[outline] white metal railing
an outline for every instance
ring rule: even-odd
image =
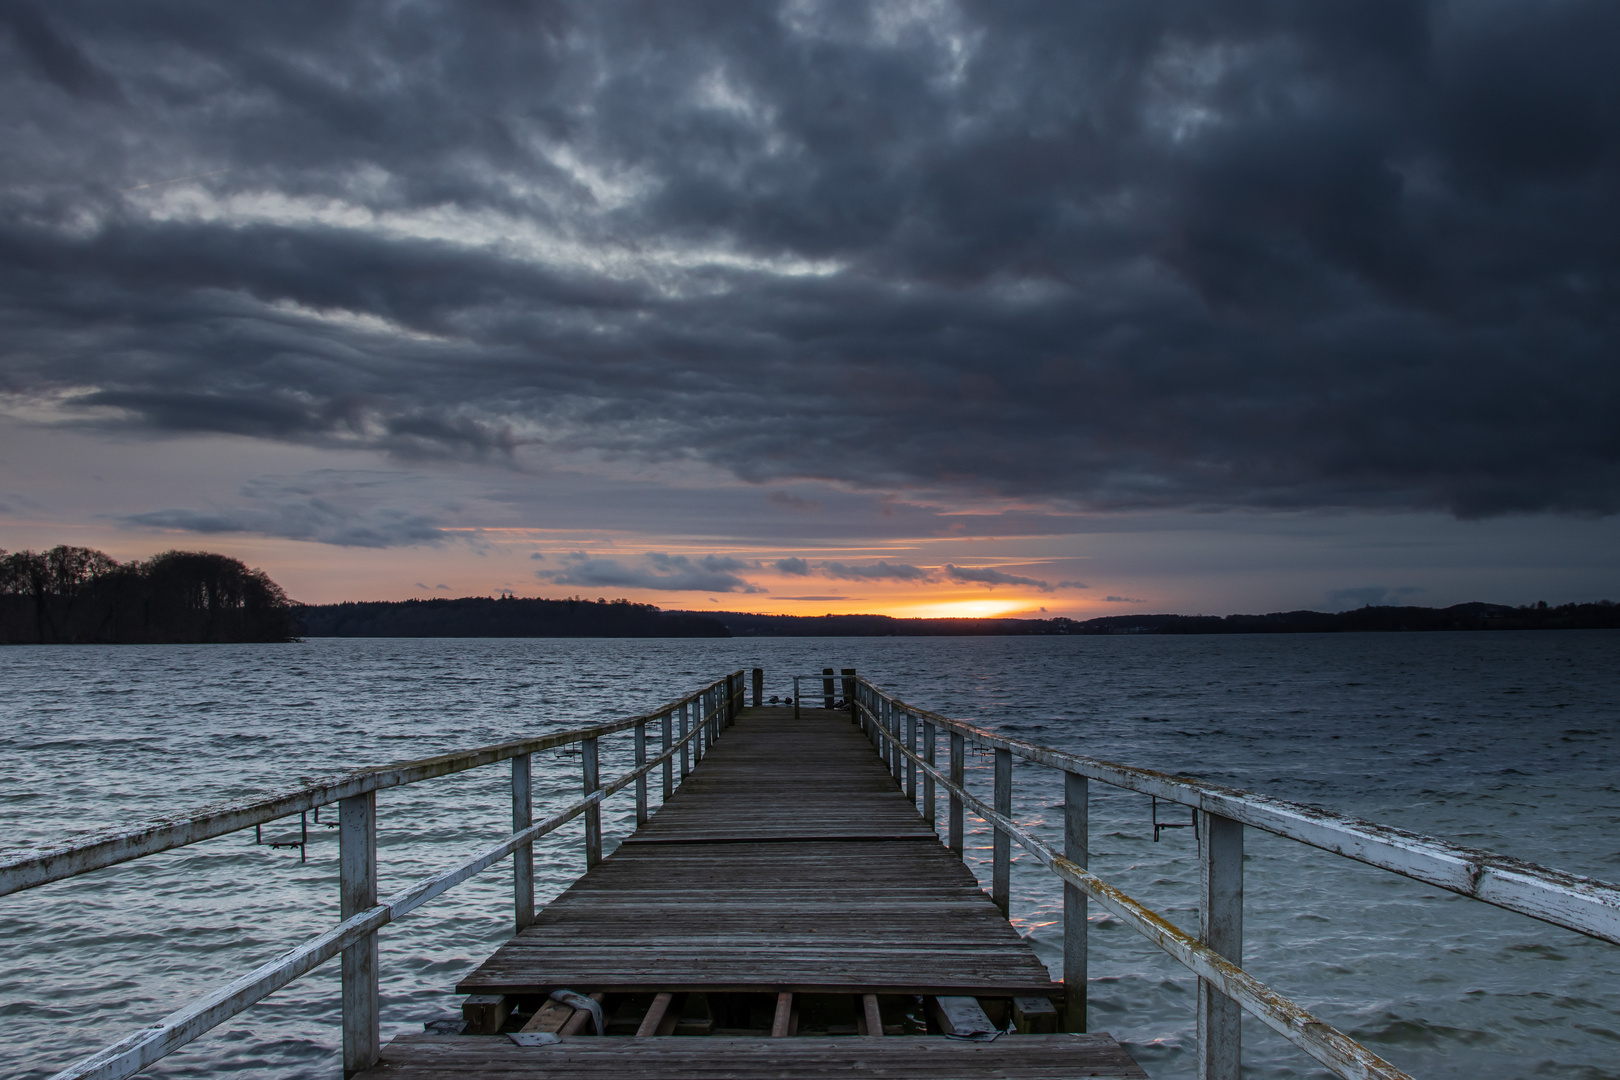
[[[133,1075],[339,954],[342,958],[343,1066],[346,1075],[376,1063],[379,1049],[377,930],[510,855],[514,857],[514,921],[518,932],[534,921],[533,842],[579,817],[585,817],[585,859],[587,870],[601,860],[601,803],[634,783],[638,826],[649,821],[648,775],[661,767],[665,800],[735,717],[743,697],[743,674],[739,670],[648,713],[609,723],[361,771],[289,789],[259,800],[218,806],[0,858],[0,896],[229,833],[336,802],[339,806],[340,924],[55,1075],[50,1080],[112,1080]],[[513,834],[440,874],[422,880],[380,903],[376,895],[376,792],[505,761],[512,762]],[[534,752],[576,744],[581,746],[583,798],[544,821],[533,823],[529,760]],[[603,736],[633,729],[635,768],[604,784],[600,778],[598,744]],[[649,759],[645,728],[656,721],[661,727],[661,751]]]
[[[1304,805],[1206,782],[1055,750],[911,706],[845,668],[840,673],[843,699],[911,800],[916,801],[921,777],[922,814],[936,826],[936,787],[948,793],[947,845],[962,854],[964,808],[970,808],[993,828],[991,899],[1006,913],[1010,902],[1010,845],[1015,840],[1064,881],[1064,1009],[1071,1030],[1085,1030],[1088,900],[1094,900],[1198,975],[1197,1024],[1200,1080],[1239,1080],[1241,1010],[1246,1010],[1341,1077],[1409,1080],[1404,1073],[1241,969],[1243,826],[1251,826],[1612,943],[1620,944],[1620,886]],[[1199,840],[1200,876],[1200,932],[1196,938],[1088,871],[1088,786],[1091,779],[1193,808]],[[1064,851],[1060,853],[1019,825],[1012,817],[1012,760],[1014,756],[1065,772]],[[965,756],[969,743],[994,752],[993,806],[965,790]],[[938,767],[936,744],[941,733],[949,737],[948,771]],[[830,668],[821,675],[828,699],[832,690]]]

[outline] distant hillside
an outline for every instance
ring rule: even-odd
[[[561,600],[473,597],[454,599],[433,599],[390,602],[354,602],[302,607],[303,634],[313,637],[727,637],[731,634],[721,622],[702,613],[664,612],[653,606],[621,600],[602,602],[574,599]]]
[[[1515,607],[1475,602],[1439,609],[1419,607],[1366,607],[1338,613],[1295,611],[1260,615],[1198,616],[1159,614],[1109,616],[1080,621],[1065,618],[1039,619],[983,618],[961,619],[922,619],[867,615],[790,616],[723,612],[711,614],[735,636],[950,636],[1301,633],[1558,629],[1620,629],[1620,606],[1605,600],[1596,603]]]

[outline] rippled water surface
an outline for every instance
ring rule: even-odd
[[[1307,801],[1612,881],[1620,878],[1620,633],[658,641],[325,639],[280,646],[16,647],[0,650],[0,844],[11,848],[259,791],[294,780],[641,712],[736,667],[764,666],[771,693],[792,673],[853,665],[911,702],[1057,746]],[[1620,949],[1249,829],[1245,869],[1246,968],[1419,1077],[1620,1077]],[[40,1078],[319,932],[337,919],[336,833],[316,826],[306,861],[238,834],[0,899],[0,1059],[7,1074]],[[509,933],[510,869],[504,863],[381,932],[384,1039],[456,1010],[453,984]],[[1194,1074],[1193,979],[1116,920],[1092,916],[1092,1029],[1114,1032],[1156,1078]],[[333,962],[164,1061],[155,1075],[338,1076],[337,965]],[[378,795],[380,888],[387,895],[505,833],[510,773],[500,766]],[[1190,829],[1153,841],[1146,798],[1092,786],[1093,869],[1186,927],[1196,928],[1196,857]],[[1014,863],[1013,919],[1056,973],[1060,966],[1061,894],[1049,874],[1025,857]],[[1245,1067],[1249,1077],[1325,1076],[1287,1043],[1245,1018]],[[1017,767],[1017,815],[1056,836],[1062,785],[1047,769]],[[535,854],[542,899],[558,893],[583,867],[578,825],[542,843]],[[578,792],[577,761],[537,759],[537,812]],[[621,795],[604,812],[609,846],[631,828],[634,806]],[[628,736],[605,750],[604,775],[621,772],[630,756]],[[970,861],[987,881],[988,840],[981,829],[970,838]],[[971,783],[988,790],[988,761],[976,758]],[[292,836],[297,820],[265,829],[267,841]]]

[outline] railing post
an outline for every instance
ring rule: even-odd
[[[906,778],[906,792],[908,801],[915,805],[917,790],[917,767],[913,760],[906,758],[905,762]],[[917,751],[917,717],[909,712],[905,712],[904,717],[907,726],[906,739],[906,748],[914,755]]]
[[[1236,965],[1242,965],[1243,825],[1230,819],[1200,811],[1197,828],[1200,850],[1200,941]],[[1241,1055],[1241,1007],[1204,980],[1198,980],[1197,1025],[1199,1040],[1199,1080],[1239,1080]]]
[[[933,774],[925,772],[923,776],[923,816],[931,829],[936,828],[935,783]],[[936,726],[930,721],[924,721],[924,746],[923,755],[926,762],[931,766],[937,766],[936,757]]]
[[[823,672],[824,709],[831,710],[834,706],[834,683],[833,678],[834,670],[830,667],[825,667]]]
[[[1010,869],[1011,835],[996,827],[993,831],[993,860],[992,899],[1005,916],[1010,913]],[[994,806],[998,814],[1010,819],[1012,814],[1012,755],[1009,749],[996,748],[994,752]]]
[[[341,953],[343,1064],[345,1077],[376,1064],[380,1050],[377,955],[377,941],[375,932]],[[340,918],[346,919],[377,905],[375,791],[340,800]]]
[[[1064,953],[1063,980],[1065,987],[1065,1026],[1068,1031],[1083,1032],[1087,1030],[1088,926],[1088,898],[1085,892],[1073,884],[1064,882]],[[1082,868],[1089,869],[1088,779],[1083,775],[1066,771],[1064,812],[1065,830],[1064,856]]]
[[[696,733],[693,743],[693,758],[694,764],[701,762],[705,751],[705,742],[708,732],[708,704],[710,696],[710,690],[703,690],[693,704],[697,710],[693,720],[693,729]]]
[[[852,668],[841,668],[843,695],[845,703],[853,721],[858,715],[856,669]]]
[[[650,820],[647,776],[643,774],[636,779],[636,818],[638,827],[645,824]],[[638,722],[634,729],[634,743],[635,765],[638,769],[644,766],[647,761],[645,722]]]
[[[679,734],[682,741],[680,753],[680,775],[683,782],[690,772],[690,752],[691,744],[684,741],[689,731],[690,703],[683,703],[680,708]]]
[[[661,751],[669,751],[673,745],[673,711],[668,711],[661,717]],[[662,767],[663,789],[663,799],[666,803],[672,796],[674,787],[673,780],[674,763],[672,758],[665,758]]]
[[[514,851],[513,875],[514,889],[514,915],[515,931],[519,933],[533,922],[534,910],[533,865],[533,842],[523,845]],[[532,824],[531,754],[522,754],[512,758],[513,833],[519,832]]]
[[[763,684],[763,669],[755,666],[752,670],[752,705],[757,708],[762,706]]]
[[[951,851],[965,857],[964,842],[964,805],[957,793],[951,792],[948,809],[948,846]],[[953,730],[950,734],[950,779],[957,788],[965,790],[965,736]]]
[[[902,735],[902,715],[899,709],[891,703],[889,710],[889,729],[894,740],[888,741],[891,773],[899,787],[903,787],[904,763],[905,759],[899,748]]]
[[[800,718],[801,699],[800,688],[800,677],[796,675],[793,678],[793,714],[795,719]]]
[[[600,862],[602,845],[600,803],[595,803],[585,810],[585,826],[586,868],[591,869]],[[583,793],[588,796],[598,790],[600,786],[598,760],[598,737],[582,738]]]

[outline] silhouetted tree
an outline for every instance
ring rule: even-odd
[[[295,636],[296,610],[279,587],[263,573],[226,556],[203,552],[168,551],[143,562],[119,563],[98,550],[62,545],[43,553],[0,551],[0,643],[282,641]]]

